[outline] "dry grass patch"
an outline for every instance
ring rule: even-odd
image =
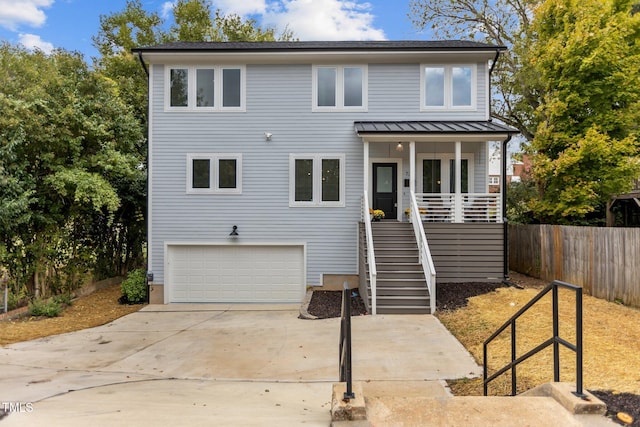
[[[640,314],[640,310],[619,305],[585,295],[583,299],[583,340],[584,352],[583,375],[585,387],[591,390],[607,390],[640,394]],[[494,292],[470,298],[467,307],[450,312],[440,312],[438,316],[442,322],[474,356],[478,363],[482,364],[482,343],[499,327],[538,293],[540,289],[499,288]],[[517,356],[520,356],[546,340],[552,337],[551,294],[548,294],[517,322]],[[553,351],[550,347],[517,367],[518,392],[553,380]],[[560,336],[571,343],[575,343],[575,293],[560,288]],[[510,328],[506,328],[500,337],[489,345],[489,371],[493,373],[511,360]],[[575,382],[575,353],[561,346],[560,361],[561,368],[560,381]],[[450,385],[455,395],[482,395],[482,380],[461,380]],[[489,394],[496,395],[511,394],[510,376],[506,374],[489,385]]]
[[[60,317],[48,318],[39,318],[27,317],[14,320],[0,321],[0,345],[6,345],[14,343],[83,329],[102,325],[130,313],[140,310],[143,305],[122,305],[118,303],[118,299],[121,295],[120,285],[114,285],[73,301],[72,305],[64,309]]]

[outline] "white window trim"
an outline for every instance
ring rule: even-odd
[[[289,207],[345,207],[345,180],[346,174],[345,155],[332,153],[291,153],[289,157]],[[295,200],[295,161],[298,159],[309,159],[313,160],[313,194],[312,201],[308,202]],[[322,159],[338,159],[340,163],[340,178],[339,201],[322,201]]]
[[[186,167],[187,169],[186,192],[188,194],[242,194],[242,154],[238,153],[187,153]],[[193,188],[193,160],[205,159],[210,161],[210,188]],[[226,160],[231,159],[236,160],[236,188],[219,188],[219,160]]]
[[[477,64],[420,64],[420,111],[441,111],[452,110],[477,111]],[[456,67],[471,67],[471,105],[467,106],[453,106],[453,82],[452,69]],[[426,91],[425,72],[425,68],[444,68],[444,106],[429,106],[425,105]]]
[[[419,154],[416,156],[417,162],[417,175],[419,192],[424,194],[423,181],[423,160],[428,159],[437,159],[441,160],[441,189],[450,190],[450,160],[455,160],[455,153],[441,153],[439,154]],[[460,158],[468,160],[468,182],[469,194],[475,193],[474,170],[474,153],[462,153]],[[441,191],[445,194],[454,194],[447,191]]]
[[[165,94],[165,111],[185,111],[208,112],[246,112],[246,67],[243,65],[215,65],[207,66],[167,65],[165,68],[165,86],[164,90]],[[214,107],[197,107],[197,69],[215,69],[214,96]],[[226,69],[239,69],[241,74],[240,87],[240,107],[222,107],[223,93],[223,75],[222,71]],[[188,106],[171,106],[171,94],[170,90],[171,80],[171,69],[188,69]]]
[[[313,88],[312,103],[312,112],[338,112],[336,111],[351,112],[355,111],[364,112],[368,111],[368,64],[348,64],[342,65],[318,64],[312,66],[312,84]],[[318,106],[318,68],[336,68],[336,106]],[[344,68],[358,68],[362,69],[362,106],[344,106]]]

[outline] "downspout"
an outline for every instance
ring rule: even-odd
[[[138,52],[138,57],[141,64],[145,72],[145,73],[149,78],[149,71],[142,57],[142,52]],[[493,70],[493,65],[492,68]]]
[[[496,49],[496,54],[489,71],[489,76],[490,78],[492,74],[496,64],[499,58],[500,52],[500,50]],[[490,81],[489,79],[489,84],[491,84]]]
[[[502,181],[501,185],[502,191],[502,197],[501,204],[503,220],[503,283],[508,284],[510,279],[509,272],[509,250],[508,227],[508,219],[506,214],[507,202],[507,173],[506,169],[507,165],[507,146],[512,137],[510,133],[507,138],[503,141],[501,157],[502,165]],[[496,53],[489,71],[489,93],[491,93],[491,77],[500,55],[500,50],[496,48]],[[489,121],[492,121],[491,112],[491,104],[489,104]]]
[[[507,173],[506,169],[507,165],[507,146],[512,137],[510,133],[505,141],[504,139],[503,143],[501,156],[502,164],[502,181],[501,185],[502,189],[502,198],[501,202],[502,206],[503,226],[503,271],[504,277],[503,282],[508,284],[510,279],[509,274],[509,250],[508,227],[508,219],[506,214],[507,202]]]
[[[147,139],[146,162],[146,183],[147,205],[147,222],[150,219],[148,213],[150,209],[149,200],[149,190],[150,192],[149,184],[149,137],[150,133],[149,124],[149,118],[147,118]],[[149,282],[153,280],[153,274],[150,269],[149,248],[149,236],[147,236],[146,255],[147,262],[146,277],[146,284],[145,301],[148,305],[150,301],[150,287]],[[142,52],[138,52],[138,58],[144,70],[147,77],[147,114],[151,113],[150,112],[149,87],[149,78],[150,76],[148,68],[145,63],[142,56]],[[149,224],[147,223],[147,231],[149,230]]]

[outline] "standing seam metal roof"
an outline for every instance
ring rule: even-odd
[[[374,133],[437,133],[441,134],[460,133],[507,133],[511,134],[520,133],[517,129],[501,124],[490,121],[356,121],[354,123],[357,134],[365,133],[369,134]]]

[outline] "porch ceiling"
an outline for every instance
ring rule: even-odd
[[[504,140],[508,137],[519,132],[514,128],[490,121],[354,121],[356,133],[365,141],[372,142],[383,142],[396,141],[400,142],[461,141],[495,141]]]

